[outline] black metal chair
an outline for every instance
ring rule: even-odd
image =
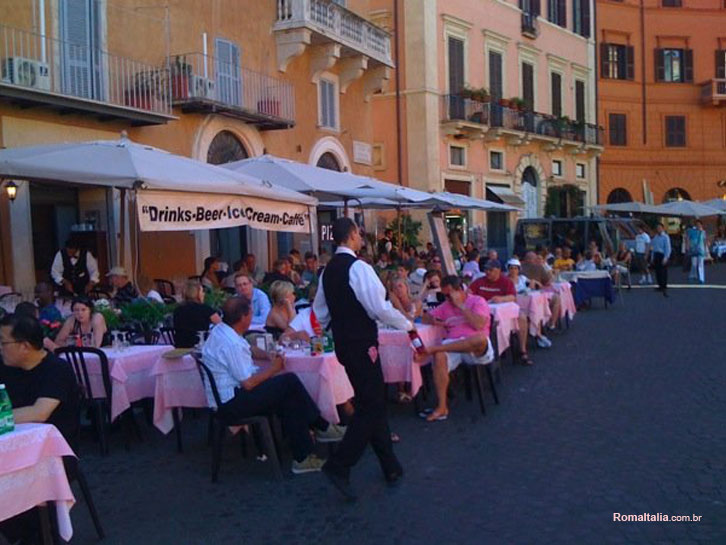
[[[99,288],[94,288],[88,293],[88,297],[93,301],[101,299],[105,299],[109,301],[113,300],[110,292],[106,290]]]
[[[269,417],[263,415],[244,418],[233,418],[226,415],[219,408],[222,404],[215,380],[211,371],[203,362],[200,353],[193,353],[203,384],[209,384],[217,409],[210,409],[212,416],[210,423],[214,422],[217,428],[215,434],[213,431],[212,458],[212,482],[218,482],[218,474],[220,469],[222,449],[226,428],[230,426],[250,426],[259,430],[259,436],[266,454],[271,464],[274,476],[277,480],[282,480],[282,473],[271,427]]]
[[[175,331],[173,327],[163,326],[165,327],[161,327],[159,332],[162,340],[163,344],[167,345],[176,346],[175,335]]]
[[[56,355],[65,359],[71,366],[80,389],[82,404],[92,410],[93,418],[100,445],[100,452],[103,457],[109,454],[107,432],[110,427],[111,419],[111,408],[112,390],[108,359],[105,353],[100,349],[89,347],[62,347],[55,350]],[[86,361],[86,355],[92,355],[98,358],[103,382],[103,392],[93,391],[87,368]]]

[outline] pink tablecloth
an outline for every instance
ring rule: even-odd
[[[517,303],[522,311],[526,314],[529,322],[529,334],[536,336],[540,330],[539,326],[543,325],[550,320],[552,314],[549,305],[549,301],[546,293],[539,291],[532,291],[525,295],[517,295]]]
[[[155,398],[155,379],[151,371],[158,358],[165,352],[174,347],[166,345],[145,345],[143,346],[130,346],[122,350],[103,348],[109,360],[109,369],[112,385],[111,415],[113,420],[130,407],[131,403],[146,398]],[[86,361],[93,390],[94,396],[102,397],[103,387],[100,365],[95,357],[87,357]]]
[[[158,357],[151,371],[155,381],[154,406],[154,425],[164,433],[168,433],[173,427],[172,408],[177,407],[206,407],[207,403],[202,383],[195,362],[190,355],[180,359],[169,360],[162,357]],[[344,369],[333,353],[316,356],[305,355],[301,352],[290,351],[286,354],[285,367],[286,371],[295,373],[320,410],[322,416],[329,422],[338,423],[339,419],[336,406],[345,402],[353,397],[353,390]]]
[[[0,520],[6,520],[45,502],[55,502],[60,536],[67,541],[71,539],[73,532],[69,513],[75,501],[67,479],[61,456],[74,456],[73,452],[57,429],[49,424],[19,424],[14,431],[0,436],[0,513]]]
[[[496,327],[497,344],[499,356],[510,346],[510,337],[512,332],[518,330],[518,319],[520,310],[518,305],[512,301],[507,303],[489,303],[489,305],[493,321],[492,327]]]
[[[571,286],[569,282],[557,282],[552,284],[551,288],[547,288],[543,291],[547,294],[549,299],[555,293],[559,294],[561,303],[560,312],[560,318],[564,319],[567,315],[571,321],[576,313],[576,306],[575,304]]]
[[[9,286],[0,285],[0,296],[1,296],[5,294],[13,292],[12,287]]]
[[[404,331],[388,329],[379,329],[379,352],[385,383],[407,382],[411,383],[411,395],[415,396],[422,384],[420,365],[414,361],[414,354],[408,334]],[[443,335],[443,329],[430,325],[417,325],[417,330],[425,346],[437,345],[441,342]]]

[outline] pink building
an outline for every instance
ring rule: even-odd
[[[524,209],[523,217],[582,215],[587,205],[596,204],[597,173],[596,158],[602,152],[601,130],[597,127],[595,53],[593,22],[594,5],[590,0],[420,0],[399,0],[397,42],[400,85],[397,99],[394,80],[386,93],[374,97],[374,148],[376,176],[393,181],[401,179],[405,185],[428,191],[444,190],[518,205]],[[515,215],[478,213],[454,215],[449,219],[483,245],[508,251]],[[370,0],[371,17],[394,33],[393,0]],[[396,100],[400,111],[401,153],[397,150]]]

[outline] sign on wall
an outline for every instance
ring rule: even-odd
[[[139,191],[136,198],[139,223],[142,231],[173,231],[226,228],[246,225],[260,230],[310,233],[310,213],[307,205],[294,203],[273,201],[254,197],[206,193],[186,193],[155,191]]]
[[[357,141],[353,141],[353,161],[360,164],[371,165],[372,163],[372,146],[365,142]]]

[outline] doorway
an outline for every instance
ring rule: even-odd
[[[78,190],[74,188],[46,185],[40,185],[32,183],[30,187],[31,219],[33,251],[36,282],[47,281],[50,277],[50,270],[55,254],[64,244],[71,233],[71,227],[79,221]]]
[[[534,218],[538,217],[538,207],[539,203],[538,186],[538,179],[537,174],[534,168],[530,166],[524,170],[522,178],[522,198],[524,202],[524,218]]]

